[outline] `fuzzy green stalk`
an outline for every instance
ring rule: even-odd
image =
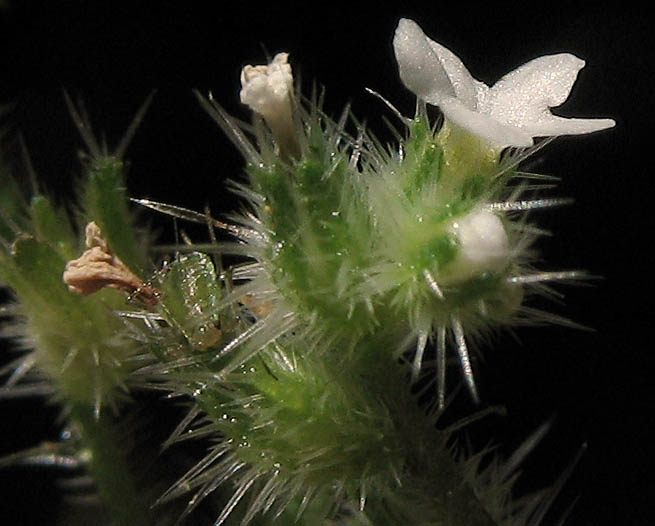
[[[162,497],[163,502],[195,489],[188,512],[220,485],[231,484],[235,490],[216,523],[229,522],[232,511],[245,524],[262,514],[283,515],[292,501],[309,507],[314,497],[332,494],[332,505],[325,516],[348,524],[346,509],[355,519],[383,524],[527,524],[538,504],[521,508],[510,505],[511,473],[482,474],[474,457],[454,459],[449,432],[436,429],[437,413],[426,414],[410,391],[408,378],[419,376],[426,341],[434,334],[440,356],[439,407],[443,403],[446,336],[455,342],[469,387],[476,396],[464,337],[476,337],[494,327],[512,322],[524,294],[510,279],[524,270],[530,238],[523,220],[508,216],[492,207],[520,196],[512,155],[502,159],[472,135],[443,126],[439,132],[422,113],[409,123],[399,149],[385,149],[361,130],[359,139],[351,140],[345,130],[347,112],[337,124],[323,115],[316,100],[294,106],[294,150],[287,152],[261,121],[255,121],[253,145],[217,104],[200,100],[246,155],[251,187],[236,186],[247,199],[251,215],[237,218],[238,224],[228,225],[189,211],[144,201],[147,206],[180,217],[216,225],[237,236],[237,242],[217,244],[214,252],[249,256],[254,262],[234,267],[218,276],[209,256],[196,252],[180,255],[159,274],[161,299],[158,309],[167,326],[153,326],[151,349],[162,364],[152,369],[153,381],[174,393],[191,395],[197,404],[169,442],[211,434],[218,440],[207,456]],[[480,257],[469,237],[482,227],[488,252]],[[411,368],[407,367],[411,343],[418,342]]]
[[[150,507],[156,495],[156,489],[148,479],[138,473],[146,466],[138,466],[127,457],[131,451],[130,441],[135,440],[117,425],[116,418],[104,412],[98,418],[90,406],[72,406],[69,411],[70,425],[79,432],[80,438],[81,452],[89,473],[93,477],[102,503],[111,517],[112,523],[118,526],[152,526],[157,524],[156,514]]]
[[[234,496],[216,522],[257,524],[258,517],[286,517],[298,524],[317,524],[316,506],[320,507],[320,520],[331,518],[345,524],[369,521],[373,524],[459,524],[476,525],[511,524],[507,511],[485,497],[485,483],[468,460],[454,458],[450,432],[437,429],[438,412],[426,413],[407,389],[408,368],[379,358],[381,351],[392,345],[393,330],[381,330],[359,343],[355,351],[336,356],[333,350],[311,352],[295,338],[283,337],[228,374],[222,373],[231,359],[219,355],[224,342],[248,328],[235,326],[249,314],[238,305],[236,319],[225,308],[219,316],[209,321],[210,305],[218,305],[224,294],[207,255],[192,253],[178,256],[162,278],[161,310],[170,322],[169,329],[157,329],[153,335],[153,352],[161,359],[160,378],[172,392],[191,395],[198,406],[190,414],[203,415],[200,421],[189,420],[172,438],[172,442],[209,434],[221,438],[202,461],[163,495],[162,502],[195,490],[188,512],[219,485],[233,484]],[[225,339],[198,346],[197,335],[210,326]],[[305,507],[315,510],[305,516]],[[327,497],[329,506],[320,505]],[[509,499],[508,489],[502,497]]]
[[[115,419],[130,405],[127,383],[134,368],[129,361],[140,349],[127,335],[125,323],[115,311],[134,308],[126,304],[124,294],[114,290],[102,290],[91,296],[82,296],[70,291],[62,279],[69,261],[79,256],[82,246],[64,210],[58,209],[46,195],[39,193],[26,202],[17,184],[9,183],[3,186],[2,200],[13,205],[6,208],[0,223],[5,249],[0,250],[0,280],[11,288],[18,302],[16,328],[35,349],[26,356],[22,374],[29,374],[28,369],[33,367],[40,374],[42,384],[52,391],[52,397],[60,406],[79,439],[79,449],[74,455],[84,461],[93,477],[103,504],[118,525],[146,525],[155,523],[150,507],[152,501],[151,490],[136,483],[134,467],[127,464],[131,438],[127,438]],[[92,159],[93,167],[87,174],[81,207],[85,212],[83,221],[96,220],[101,223],[107,236],[126,261],[141,261],[125,196],[122,162],[108,156]],[[84,222],[77,227],[83,231]]]

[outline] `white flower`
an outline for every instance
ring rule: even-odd
[[[277,53],[269,65],[252,66],[248,65],[243,68],[240,77],[242,88],[240,92],[240,101],[262,116],[275,136],[276,140],[282,149],[290,147],[294,150],[293,143],[294,129],[292,111],[293,76],[287,53]]]
[[[428,38],[414,21],[407,19],[400,19],[393,42],[401,79],[405,86],[426,102],[438,106],[449,121],[498,147],[512,146],[527,147],[533,144],[532,137],[580,134],[584,134],[612,127],[616,123],[611,119],[569,119],[552,115],[548,108],[560,105],[567,99],[578,72],[585,65],[584,61],[571,54],[565,53],[540,57],[529,62],[503,77],[491,87],[474,79],[458,57],[444,47]]]

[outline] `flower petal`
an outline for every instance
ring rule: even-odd
[[[475,80],[459,58],[449,50],[440,44],[424,37],[438,58],[450,81],[456,96],[467,108],[474,110],[478,108],[478,100],[484,98],[489,87],[482,82]]]
[[[459,58],[445,47],[429,39],[413,20],[401,19],[396,30],[393,44],[401,78],[405,86],[426,102],[440,107],[445,116],[456,125],[500,148],[507,146],[526,147],[533,145],[532,137],[541,136],[583,134],[612,127],[615,123],[610,119],[567,119],[552,115],[549,109],[563,103],[567,98],[580,70],[585,62],[572,54],[565,53],[541,57],[527,63],[501,78],[492,88],[474,79]]]
[[[508,146],[521,147],[527,147],[532,146],[533,142],[530,134],[514,126],[504,124],[490,116],[469,109],[456,99],[453,98],[442,101],[440,108],[447,119],[456,125],[487,141],[496,147],[503,148]]]
[[[613,119],[583,119],[565,118],[552,115],[537,122],[526,125],[520,129],[533,137],[586,134],[614,127],[616,123]]]
[[[293,88],[293,79],[291,67],[288,63],[288,53],[277,53],[270,64],[262,66],[246,66],[242,69],[240,98],[242,103],[247,105],[254,111],[267,118],[282,112],[287,112],[290,105],[290,99]]]
[[[292,101],[293,95],[293,76],[291,67],[288,63],[288,53],[278,53],[268,65],[246,66],[242,69],[241,76],[242,87],[240,93],[241,102],[247,105],[255,112],[262,116],[272,132],[278,147],[282,155],[295,157],[299,152],[295,132]]]
[[[409,89],[418,97],[431,104],[438,105],[446,97],[455,97],[456,93],[452,83],[438,56],[435,52],[429,40],[418,25],[414,21],[407,19],[400,19],[395,33],[393,43],[395,55],[398,63],[400,76],[403,83]]]
[[[548,108],[560,105],[567,99],[579,70],[585,65],[584,61],[571,54],[565,53],[541,57],[527,63],[501,78],[490,90],[480,106],[480,111],[489,114],[501,122],[521,127],[552,117]]]

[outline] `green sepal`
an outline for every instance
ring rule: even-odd
[[[410,129],[410,135],[405,147],[405,158],[403,162],[403,169],[400,175],[403,179],[403,188],[406,196],[411,201],[417,197],[426,186],[439,181],[444,163],[444,153],[442,147],[435,141],[434,132],[426,119],[417,119],[412,122]]]
[[[87,297],[70,292],[61,277],[67,262],[52,246],[25,235],[16,240],[9,254],[0,252],[0,277],[13,288],[19,299],[32,337],[36,342],[38,365],[58,386],[58,395],[66,400],[91,407],[100,407],[100,401],[113,405],[127,395],[122,392],[130,367],[124,360],[138,351],[133,343],[119,337],[124,324],[110,309],[124,306],[125,302],[120,291],[104,290]]]
[[[15,179],[5,172],[0,165],[0,239],[8,243],[13,242],[17,235],[16,229],[23,232],[31,232],[28,214],[26,212],[27,207],[24,196]]]
[[[89,171],[82,197],[82,206],[86,213],[85,222],[95,221],[101,230],[111,251],[136,274],[143,278],[146,267],[146,253],[143,246],[139,242],[133,224],[132,216],[128,207],[128,199],[126,191],[124,174],[125,164],[120,160],[111,156],[107,156],[94,159]]]
[[[64,211],[56,209],[50,200],[45,195],[36,195],[31,199],[30,206],[30,213],[35,233],[39,240],[48,243],[62,256],[67,260],[73,259],[79,256],[76,246],[76,237],[73,232],[71,225]]]
[[[60,309],[71,305],[70,294],[62,279],[62,274],[66,265],[66,260],[52,247],[48,244],[40,242],[32,236],[22,235],[12,245],[10,258],[12,262],[13,276],[8,279],[8,284],[13,288],[28,307],[37,308],[42,307],[43,301],[52,308]]]

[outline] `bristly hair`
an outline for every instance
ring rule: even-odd
[[[449,141],[449,132],[428,123],[427,113],[419,111],[415,119],[403,119],[408,128],[399,148],[385,147],[353,119],[348,106],[336,123],[321,112],[322,95],[315,91],[308,101],[296,90],[294,102],[295,139],[301,153],[296,157],[281,158],[273,136],[260,117],[249,126],[228,115],[216,101],[195,93],[205,108],[246,157],[249,184],[231,182],[233,188],[245,201],[245,212],[231,216],[231,225],[202,217],[236,237],[234,242],[221,243],[222,253],[254,260],[233,270],[234,290],[221,301],[223,306],[245,299],[254,310],[267,313],[250,329],[225,345],[222,354],[234,356],[228,368],[234,369],[283,334],[294,333],[304,341],[308,350],[338,348],[340,353],[352,353],[360,340],[377,331],[387,332],[393,345],[392,360],[414,347],[411,369],[414,380],[420,375],[428,342],[436,343],[440,401],[445,399],[445,357],[448,346],[456,351],[466,383],[475,402],[478,398],[469,346],[499,327],[540,322],[572,324],[563,318],[528,307],[524,300],[532,294],[549,294],[548,282],[587,279],[584,271],[539,272],[531,266],[536,257],[531,245],[542,232],[527,221],[528,212],[569,204],[570,200],[535,196],[545,185],[539,177],[517,171],[519,163],[551,141],[546,140],[529,149],[510,151],[497,163],[484,160],[484,145],[468,139],[467,145],[483,159],[468,165]],[[509,241],[493,267],[470,271],[462,262],[460,242],[452,233],[452,225],[474,214],[500,221]],[[157,203],[158,210],[188,219],[193,212],[180,213]],[[354,122],[355,134],[347,132],[348,122]]]
[[[452,461],[454,477],[466,482],[461,498],[480,498],[481,507],[471,515],[471,524],[538,525],[544,504],[538,497],[514,504],[510,496],[517,459],[502,467],[496,460],[480,468],[481,454],[464,456],[453,462],[448,433],[435,431],[435,418],[425,418],[408,389],[406,371],[418,379],[427,345],[434,338],[437,349],[438,414],[445,406],[445,355],[448,344],[456,349],[470,393],[477,398],[468,346],[496,328],[538,318],[521,303],[530,290],[541,293],[545,282],[584,278],[582,273],[533,271],[531,245],[538,233],[527,223],[526,212],[568,203],[564,200],[523,197],[540,187],[515,169],[519,162],[541,146],[505,156],[499,164],[480,164],[485,180],[475,170],[456,185],[448,181],[444,158],[450,155],[440,131],[421,115],[409,121],[407,137],[399,149],[384,148],[355,122],[356,134],[348,134],[349,109],[334,123],[321,112],[318,95],[305,102],[297,92],[295,105],[298,157],[280,157],[274,138],[261,119],[248,126],[230,117],[214,100],[196,96],[246,157],[249,184],[230,183],[245,200],[244,211],[225,222],[203,213],[142,199],[135,202],[159,212],[226,232],[235,240],[174,246],[179,255],[162,276],[161,290],[179,290],[165,283],[179,272],[183,290],[208,269],[199,251],[211,254],[220,268],[223,255],[243,260],[220,275],[220,284],[208,312],[185,300],[189,313],[176,320],[165,291],[162,302],[168,327],[149,324],[164,361],[138,370],[144,386],[167,390],[174,396],[190,394],[197,402],[166,444],[212,436],[217,441],[205,457],[159,499],[162,503],[195,489],[187,514],[221,485],[233,485],[234,491],[216,522],[221,525],[230,515],[246,524],[262,513],[273,518],[293,512],[295,518],[315,506],[321,518],[329,517],[346,525],[351,521],[426,524],[457,512],[433,508],[421,501],[424,489],[444,485],[427,469],[409,481],[403,472],[410,465]],[[443,225],[478,210],[499,217],[510,241],[502,265],[489,271],[449,270],[459,246]],[[220,334],[201,354],[187,354],[179,342],[207,327],[207,319]],[[385,451],[369,432],[384,424]],[[385,502],[402,503],[384,520]],[[342,436],[351,447],[318,429]],[[177,328],[183,333],[173,338],[164,334]],[[405,369],[397,361],[411,354]],[[377,443],[375,454],[367,448]]]
[[[11,319],[4,329],[17,343],[22,356],[6,366],[0,372],[8,377],[1,391],[2,396],[47,395],[61,402],[65,413],[72,403],[89,403],[97,418],[105,407],[115,411],[128,398],[129,356],[138,351],[128,337],[127,324],[115,316],[111,309],[125,307],[125,296],[101,293],[86,300],[68,291],[62,279],[67,262],[79,256],[82,244],[80,238],[87,221],[94,220],[106,226],[106,235],[126,262],[144,261],[150,243],[146,233],[135,234],[134,222],[126,202],[122,157],[152,99],[151,93],[137,112],[115,151],[111,152],[94,137],[89,119],[82,104],[75,106],[68,95],[63,93],[72,118],[86,146],[84,172],[80,182],[80,202],[71,204],[78,207],[79,222],[76,229],[67,211],[56,206],[53,199],[40,188],[25,145],[21,141],[25,168],[32,183],[32,195],[27,199],[22,189],[9,175],[2,173],[3,200],[12,203],[0,213],[0,277],[16,294],[16,303],[4,309],[2,315]]]

